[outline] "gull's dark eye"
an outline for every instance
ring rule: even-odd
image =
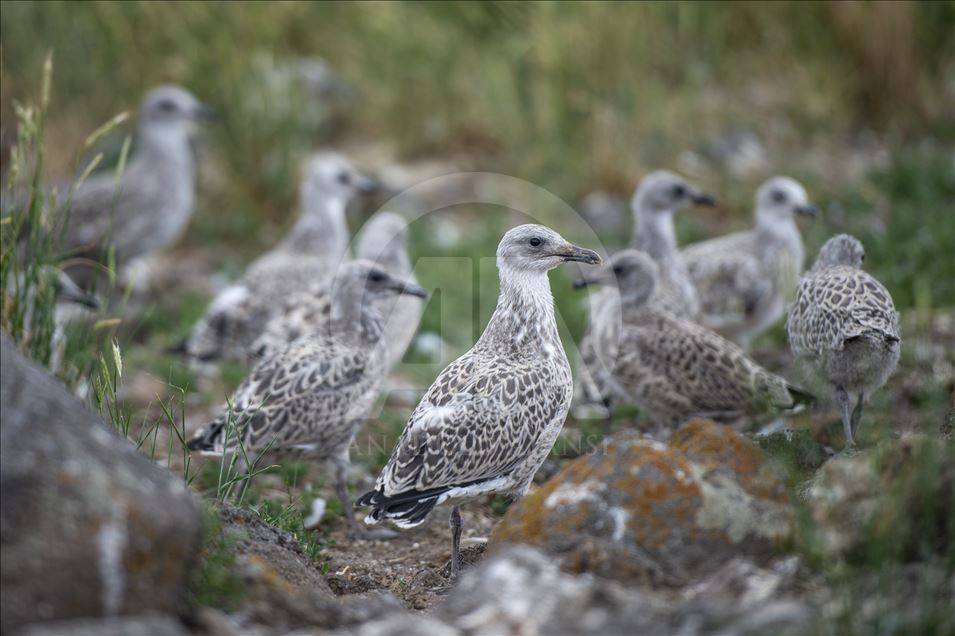
[[[351,181],[350,175],[346,172],[341,172],[337,177],[337,181],[341,184],[345,185],[349,185]]]
[[[623,267],[622,267],[618,265],[613,268],[613,271],[615,275],[619,275],[623,273],[624,271]]]
[[[775,203],[782,203],[786,201],[786,197],[785,193],[779,190],[773,190],[771,193],[771,200]]]
[[[176,110],[177,106],[173,101],[169,100],[162,100],[157,104],[160,111],[167,112],[171,112]]]
[[[368,277],[369,281],[379,283],[377,282],[382,282],[386,279],[386,275],[382,272],[378,270],[373,270]]]
[[[686,189],[682,184],[678,184],[674,186],[671,191],[672,195],[676,198],[682,198],[686,193]]]
[[[538,237],[533,237],[529,240],[529,244],[534,247],[538,247],[542,244],[542,240]]]

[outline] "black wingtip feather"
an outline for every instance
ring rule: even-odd
[[[217,422],[213,422],[202,429],[202,433],[188,441],[186,445],[188,450],[193,451],[211,451],[215,449],[215,442],[216,438],[220,433],[224,424]]]
[[[441,495],[449,491],[453,487],[442,487],[423,491],[411,490],[387,498],[381,490],[369,491],[355,500],[355,507],[373,507],[370,515],[373,519],[378,520],[388,519],[405,526],[411,526],[420,524],[437,504]]]

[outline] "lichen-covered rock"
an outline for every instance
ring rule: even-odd
[[[0,456],[0,526],[2,597],[0,632],[9,633],[24,625],[47,620],[152,613],[177,613],[183,584],[200,546],[198,505],[181,480],[154,464],[102,422],[43,369],[22,357],[6,337],[0,337],[0,402],[2,406]]]
[[[559,560],[571,572],[591,572],[621,581],[681,585],[712,572],[736,556],[744,555],[759,561],[773,554],[778,544],[789,536],[793,514],[784,485],[757,447],[738,433],[709,421],[691,421],[675,433],[667,446],[629,433],[609,442],[603,451],[574,460],[548,482],[510,508],[490,539],[492,550],[508,544],[528,543],[539,545]]]
[[[955,447],[924,435],[911,435],[898,440],[887,440],[873,448],[837,456],[827,462],[801,489],[812,519],[812,547],[825,557],[848,556],[885,552],[916,555],[929,548],[941,555],[949,554],[951,537],[955,535]]]
[[[769,568],[761,568],[743,560],[733,560],[695,586],[677,590],[646,590],[628,589],[615,582],[588,575],[574,576],[562,572],[549,556],[530,546],[511,546],[501,550],[462,576],[461,580],[451,589],[446,600],[434,609],[432,616],[453,627],[459,634],[684,634],[688,636],[710,633],[747,634],[811,632],[815,615],[814,607],[792,596],[790,588],[797,564],[795,559],[785,559]]]
[[[808,477],[820,467],[832,455],[815,438],[810,430],[803,429],[797,430],[788,429],[771,434],[758,436],[754,440],[755,444],[776,462],[782,465],[789,473]]]

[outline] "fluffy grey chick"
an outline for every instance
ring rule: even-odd
[[[786,304],[794,292],[803,269],[804,249],[801,235],[794,219],[795,215],[817,216],[819,210],[810,203],[804,187],[791,178],[778,176],[765,181],[755,193],[755,228],[690,245],[683,250],[683,255],[702,304],[699,323],[746,347],[751,339],[764,331],[782,317]]]
[[[113,173],[96,175],[83,182],[71,194],[61,193],[62,203],[56,213],[57,227],[62,227],[60,244],[67,256],[88,259],[106,265],[109,244],[114,245],[116,263],[122,277],[129,282],[143,283],[147,279],[150,258],[179,239],[191,218],[194,206],[196,161],[192,146],[196,121],[209,117],[211,111],[186,90],[176,86],[160,86],[150,91],[140,104],[135,153],[117,182]],[[88,266],[70,268],[70,275],[85,288],[96,278],[99,268]]]
[[[858,429],[865,397],[883,385],[894,370],[899,360],[901,344],[898,314],[888,291],[879,281],[861,269],[864,256],[863,245],[852,236],[842,234],[831,238],[823,245],[812,268],[801,280],[786,323],[786,329],[792,351],[798,358],[809,361],[833,385],[841,412],[847,448],[855,445],[854,434]],[[850,415],[851,396],[856,396],[856,404]]]
[[[812,402],[812,397],[756,364],[735,344],[687,319],[676,316],[656,305],[653,300],[658,281],[658,266],[647,254],[634,250],[626,250],[613,256],[606,265],[577,283],[584,286],[593,284],[617,287],[621,327],[615,343],[617,350],[609,355],[615,359],[610,376],[612,395],[635,404],[648,413],[654,422],[670,430],[695,417],[707,417],[725,421],[794,409],[802,403]]]
[[[269,356],[280,350],[297,338],[327,321],[329,312],[329,281],[320,280],[305,291],[290,297],[284,305],[270,321],[252,348],[256,356]],[[371,218],[362,229],[358,239],[357,258],[376,262],[393,277],[416,284],[407,250],[407,224],[403,218],[392,212],[380,212]],[[424,303],[421,299],[405,295],[397,297],[381,297],[379,310],[386,319],[385,331],[389,360],[392,367],[401,361],[417,329],[423,310]]]
[[[251,263],[240,277],[216,296],[185,345],[186,353],[195,360],[203,362],[222,360],[246,360],[254,353],[252,345],[263,332],[271,319],[293,297],[317,283],[326,284],[346,257],[349,235],[345,214],[348,201],[358,193],[372,191],[376,186],[375,182],[360,173],[339,153],[322,152],[307,160],[299,194],[300,208],[299,219],[284,239],[274,248]]]
[[[659,266],[660,280],[653,302],[659,307],[679,316],[695,319],[701,310],[695,287],[677,245],[673,219],[674,213],[691,206],[715,206],[717,200],[671,172],[660,170],[646,175],[637,186],[631,202],[634,224],[631,247],[649,254]],[[603,288],[591,301],[591,313],[589,323],[579,348],[580,357],[577,369],[577,403],[587,405],[601,405],[607,410],[606,431],[610,430],[612,418],[612,398],[606,375],[613,362],[598,356],[593,338],[606,338],[620,318],[613,312],[616,305],[613,300],[616,290]]]
[[[260,361],[237,389],[231,401],[232,408],[199,430],[188,445],[190,449],[217,456],[239,455],[237,439],[250,458],[286,456],[333,463],[336,468],[337,491],[353,537],[374,539],[391,538],[393,533],[370,531],[356,522],[347,490],[347,473],[350,444],[374,403],[387,370],[387,355],[380,343],[384,321],[377,307],[377,298],[401,293],[425,298],[425,289],[392,277],[377,265],[366,261],[353,261],[342,266],[333,283],[330,319],[317,331],[298,340],[278,354]]]
[[[375,489],[360,497],[356,505],[371,507],[365,523],[388,520],[405,529],[421,524],[435,506],[449,499],[465,499],[488,493],[523,496],[559,434],[571,402],[573,386],[570,368],[557,329],[547,272],[568,260],[596,264],[601,261],[595,252],[572,245],[554,231],[539,225],[521,225],[506,232],[497,249],[497,262],[501,288],[496,310],[475,346],[443,370],[413,412],[389,460],[377,480]],[[454,506],[451,515],[452,544],[451,577],[456,577],[460,568],[459,551],[461,524],[459,505]]]

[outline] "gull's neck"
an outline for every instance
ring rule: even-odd
[[[756,217],[756,231],[763,237],[768,239],[786,241],[795,238],[801,241],[799,231],[794,219],[790,217],[781,218],[770,213],[757,210]]]
[[[556,325],[552,293],[546,272],[515,269],[499,261],[501,289],[496,309],[475,348],[491,349],[498,353],[517,356],[564,355]]]
[[[356,344],[367,344],[372,345],[378,342],[383,332],[383,318],[373,302],[368,298],[364,288],[337,288],[332,294],[327,334],[343,341]]]
[[[347,201],[344,197],[332,196],[318,192],[309,192],[303,188],[300,198],[301,211],[299,219],[282,243],[281,247],[289,250],[327,257],[340,261],[347,251],[348,231],[345,215]]]
[[[137,151],[133,161],[149,167],[150,171],[157,169],[164,170],[171,168],[188,179],[192,179],[195,165],[195,159],[191,145],[189,133],[186,126],[169,124],[160,125],[154,124],[140,125],[137,139],[138,143]]]
[[[634,230],[630,247],[648,253],[655,261],[660,262],[670,261],[678,254],[672,212],[668,211],[658,212],[653,212],[646,210],[638,198],[633,204],[634,222]]]

